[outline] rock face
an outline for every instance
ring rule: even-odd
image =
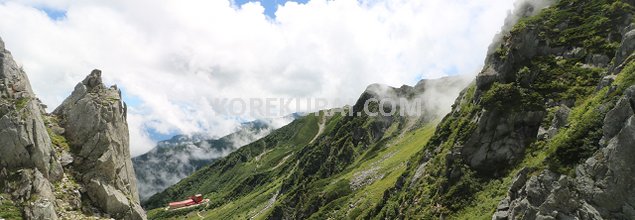
[[[506,167],[516,162],[524,156],[525,148],[534,141],[546,112],[538,110],[526,110],[504,111],[493,109],[483,109],[474,120],[476,124],[476,128],[461,148],[461,154],[464,160],[474,169],[483,174],[496,176]],[[513,83],[519,81],[526,84],[531,82],[523,82],[518,79],[517,69],[519,64],[526,62],[537,56],[556,54],[565,52],[562,48],[552,48],[539,40],[539,33],[532,29],[523,29],[520,33],[509,35],[510,27],[504,26],[502,32],[502,42],[494,42],[490,47],[483,70],[476,77],[477,100],[482,92],[486,91],[495,83]],[[508,19],[508,25],[512,25],[513,20],[537,14],[542,9],[527,3],[519,7]],[[498,51],[505,47],[505,51]],[[575,54],[582,53],[578,50]]]
[[[100,70],[94,70],[90,75],[76,86],[74,92],[52,113],[60,118],[60,124],[65,130],[65,135],[69,142],[74,157],[73,168],[80,173],[79,179],[86,187],[86,193],[94,205],[114,217],[120,219],[145,219],[145,215],[139,204],[139,200],[134,172],[130,158],[128,129],[126,121],[126,105],[121,100],[120,91],[114,86],[107,89],[102,83]]]
[[[35,97],[25,72],[16,64],[11,55],[4,47],[4,43],[0,39],[0,193],[4,199],[10,199],[24,219],[99,219],[103,217],[121,219],[145,219],[145,213],[140,207],[130,158],[125,105],[121,101],[121,96],[116,88],[107,89],[101,84],[100,71],[95,71],[76,87],[75,92],[55,111],[57,115],[47,115],[44,110],[44,105]],[[56,124],[61,117],[63,128]],[[70,148],[65,139],[70,140]],[[92,205],[81,201],[89,201]],[[15,213],[10,213],[13,219]],[[4,217],[0,212],[0,219]]]
[[[635,24],[631,24],[630,26],[625,29],[624,28],[623,39],[621,44],[616,54],[615,61],[616,64],[622,64],[635,50]],[[617,70],[624,68],[618,65]]]
[[[527,172],[521,171],[514,181],[511,188],[507,197],[501,202],[493,219],[630,219],[635,219],[635,189],[631,186],[635,185],[635,170],[632,166],[635,162],[633,143],[635,143],[635,115],[630,108],[630,113],[617,133],[604,138],[610,139],[607,146],[596,153],[584,163],[577,167],[575,178],[563,175],[556,174],[547,170],[543,171],[539,176],[534,176],[528,179]],[[633,94],[635,87],[631,87],[624,100],[634,101]],[[615,116],[621,112],[616,110],[622,108],[619,104],[610,115]],[[604,128],[609,130],[613,129],[614,124],[607,124]]]
[[[20,168],[37,168],[48,178],[52,168],[62,167],[55,163],[52,146],[42,119],[42,115],[43,110],[38,99],[36,99],[26,75],[22,69],[17,66],[10,53],[3,48],[0,48],[0,94],[2,94],[0,104],[0,113],[2,113],[0,120],[0,125],[3,129],[0,132],[0,140],[3,140],[2,148],[3,152],[0,156],[0,160],[2,167],[9,169]]]
[[[29,80],[23,70],[16,64],[11,55],[4,47],[4,43],[0,39],[0,152],[0,193],[10,193],[15,201],[24,202],[24,217],[28,219],[57,219],[53,206],[54,198],[50,181],[59,180],[63,171],[61,165],[56,159],[52,145],[42,118],[43,110],[39,101],[35,96],[30,86]]]
[[[626,84],[628,88],[623,90],[612,108],[607,112],[602,121],[601,138],[597,144],[600,148],[590,157],[575,167],[575,176],[563,175],[546,170],[541,171],[539,175],[530,177],[530,170],[526,168],[519,172],[512,184],[505,199],[501,201],[492,219],[635,219],[635,188],[631,187],[635,184],[635,144],[635,85]],[[635,28],[631,25],[624,29],[622,41],[611,64],[604,57],[594,55],[586,60],[593,65],[602,67],[608,65],[607,74],[599,83],[597,91],[608,87],[609,94],[618,91],[617,86],[613,85],[617,76],[625,66],[632,63],[634,50]],[[553,137],[559,128],[564,127],[568,124],[566,120],[571,110],[564,106],[560,106],[556,113],[549,130],[541,132],[544,139]],[[634,74],[623,71],[621,74]]]
[[[602,141],[605,147],[599,150],[583,163],[577,166],[575,178],[545,170],[538,176],[529,177],[527,169],[520,172],[514,180],[506,198],[499,205],[492,219],[496,220],[501,219],[635,219],[635,189],[631,186],[635,185],[635,156],[635,149],[633,144],[635,140],[635,86],[631,86],[626,90],[613,109],[607,113],[604,120]]]
[[[517,2],[550,2],[554,4],[537,13],[541,7],[521,7],[512,18],[501,34],[491,46],[483,69],[477,76],[475,85],[468,88],[459,96],[452,110],[440,123],[424,151],[417,154],[415,163],[408,168],[408,175],[391,190],[384,193],[385,202],[379,212],[379,219],[443,219],[448,216],[453,219],[635,219],[634,167],[635,163],[635,118],[635,87],[626,90],[635,83],[635,33],[633,1],[566,0],[558,1],[530,1]],[[500,189],[509,189],[506,195],[498,197]],[[587,43],[597,39],[595,46]],[[532,17],[518,20],[528,14]],[[596,22],[602,18],[606,23]]]
[[[521,158],[525,149],[536,137],[538,128],[544,116],[544,112],[517,112],[509,114],[503,114],[491,111],[484,111],[479,121],[477,129],[464,145],[462,152],[470,166],[483,173],[490,173],[495,175],[500,168],[511,164]]]

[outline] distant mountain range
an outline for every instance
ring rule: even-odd
[[[285,117],[273,119],[266,119],[243,123],[235,132],[220,138],[211,138],[203,134],[185,135],[177,135],[168,140],[159,142],[156,147],[147,153],[136,157],[132,159],[134,168],[138,182],[138,187],[141,200],[145,200],[154,194],[161,191],[193,173],[193,172],[217,159],[225,156],[239,148],[263,137],[267,135],[272,131],[291,122],[300,116],[300,114],[293,114]]]

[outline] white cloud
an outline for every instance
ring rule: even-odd
[[[210,105],[212,98],[312,97],[354,99],[371,83],[383,83],[391,85],[414,84],[421,78],[433,78],[455,73],[474,74],[481,67],[488,45],[499,30],[514,1],[506,0],[421,0],[312,0],[306,4],[288,3],[278,8],[276,21],[263,15],[264,8],[256,3],[248,3],[239,9],[226,0],[171,1],[167,0],[71,1],[67,0],[45,1],[29,0],[25,1],[5,1],[0,4],[0,35],[19,63],[23,64],[39,97],[50,106],[57,106],[80,80],[94,68],[102,69],[106,81],[124,87],[128,95],[137,97],[142,103],[132,106],[129,116],[133,156],[148,150],[153,146],[146,132],[148,127],[166,133],[171,131],[181,133],[206,132],[213,136],[227,134],[239,124],[236,119],[215,113]],[[49,7],[66,11],[66,18],[55,21],[36,8]]]

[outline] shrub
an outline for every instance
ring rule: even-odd
[[[487,109],[496,110],[505,110],[514,106],[518,106],[521,96],[521,94],[517,87],[512,83],[506,84],[502,84],[497,82],[492,85],[490,89],[486,91],[482,97],[481,102],[483,106]]]
[[[486,91],[481,100],[483,107],[490,110],[507,111],[539,111],[544,110],[544,98],[538,93],[530,89],[519,88],[515,83],[504,84],[496,82],[492,86],[488,91]]]

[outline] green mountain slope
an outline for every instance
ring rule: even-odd
[[[463,85],[463,81],[457,77],[433,81],[423,81],[414,87],[391,88],[379,85],[370,85],[354,106],[340,110],[343,114],[333,112],[338,110],[327,110],[308,115],[237,151],[196,173],[163,192],[151,197],[146,204],[149,209],[158,208],[149,212],[151,218],[180,218],[184,215],[195,216],[201,215],[211,219],[282,218],[313,218],[320,219],[330,216],[361,216],[379,203],[385,190],[394,185],[404,171],[411,156],[422,148],[433,134],[439,115],[425,107],[415,116],[403,114],[399,109],[391,115],[368,115],[364,110],[364,105],[368,99],[370,113],[379,112],[379,104],[371,99],[389,98],[394,100],[401,98],[412,100],[425,93],[427,89],[439,85],[449,86]],[[167,202],[180,199],[196,193],[203,193],[212,201],[205,207],[198,207],[192,210],[164,211]]]
[[[591,192],[583,187],[581,178],[594,179],[582,171],[586,160],[593,155],[599,162],[608,159],[598,157],[611,137],[602,131],[615,126],[607,114],[634,83],[633,42],[635,34],[632,16],[634,11],[633,1],[590,0],[561,0],[534,16],[523,18],[510,30],[505,32],[488,57],[485,68],[477,77],[477,84],[471,86],[459,97],[452,112],[443,119],[431,140],[400,179],[404,183],[395,186],[386,192],[385,199],[370,216],[382,219],[404,218],[433,219],[445,217],[452,219],[508,219],[534,219],[545,211],[544,218],[630,219],[624,210],[601,211],[608,205],[605,201],[584,200],[587,194],[590,199],[592,194],[617,195],[629,192]],[[556,194],[566,183],[570,182],[572,190]],[[549,197],[549,186],[544,189],[537,186],[555,184],[552,189],[553,197]],[[544,175],[563,182],[542,181]],[[616,204],[628,203],[616,196]],[[532,6],[524,10],[535,10]],[[569,201],[577,201],[565,206]]]
[[[308,115],[301,118],[257,141],[241,148],[235,152],[207,167],[203,168],[174,186],[150,198],[145,205],[149,207],[163,207],[167,202],[184,197],[183,195],[190,195],[203,192],[213,193],[210,197],[213,203],[223,204],[226,200],[222,198],[232,198],[240,194],[245,186],[240,186],[243,182],[248,186],[262,182],[269,176],[273,177],[284,169],[289,169],[285,166],[279,167],[279,170],[273,169],[283,158],[297,151],[296,145],[306,144],[318,133],[318,125],[317,118],[313,115]]]
[[[258,120],[244,123],[234,132],[223,137],[216,139],[211,138],[204,135],[177,135],[168,140],[159,142],[155,148],[142,155],[132,158],[135,174],[137,179],[140,198],[143,201],[166,188],[191,174],[195,171],[219,158],[221,158],[239,148],[263,137],[267,135],[272,131],[293,121],[297,117],[295,114],[284,117],[272,119]]]

